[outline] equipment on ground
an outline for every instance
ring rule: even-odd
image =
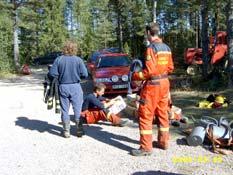
[[[215,94],[210,94],[206,99],[202,100],[197,104],[199,108],[215,108],[228,107],[228,106],[231,102],[225,97],[223,95]]]
[[[217,67],[223,70],[225,70],[227,67],[227,60],[225,56],[226,56],[227,52],[227,33],[224,31],[218,31],[217,30],[215,38],[214,36],[210,36],[209,41],[209,51],[208,53],[210,58],[209,63],[211,66],[209,67]],[[203,64],[202,56],[203,56],[202,52],[202,48],[187,48],[184,53],[184,57],[186,65],[188,66],[187,69],[187,73],[190,75],[194,75],[198,73],[200,73],[202,64]]]
[[[193,146],[195,146],[202,145],[205,139],[206,138],[207,138],[212,142],[214,150],[215,148],[216,150],[216,145],[223,146],[221,147],[226,147],[233,146],[233,119],[230,123],[228,120],[228,118],[224,117],[222,117],[218,120],[208,116],[203,116],[197,124],[196,127],[194,127],[191,133],[187,138],[187,141],[188,145]]]

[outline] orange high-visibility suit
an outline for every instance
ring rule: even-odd
[[[140,149],[148,151],[152,151],[152,124],[155,114],[158,114],[158,143],[162,149],[167,149],[168,145],[169,135],[169,127],[168,108],[168,104],[170,89],[170,84],[168,78],[168,73],[172,72],[174,68],[171,51],[167,45],[163,43],[161,39],[157,38],[157,39],[150,43],[146,50],[145,68],[140,72],[135,72],[133,75],[133,80],[143,80],[145,81],[140,93],[140,103],[138,111],[139,119],[140,141]]]
[[[86,118],[87,124],[92,124],[96,123],[101,120],[104,121],[108,121],[112,122],[113,125],[119,125],[121,120],[122,119],[118,116],[113,114],[106,114],[103,110],[97,109],[90,109],[86,110],[82,112],[81,111],[81,116]]]

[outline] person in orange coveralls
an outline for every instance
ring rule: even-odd
[[[144,80],[144,83],[140,93],[140,97],[138,113],[139,119],[140,143],[140,148],[132,150],[131,153],[134,156],[146,156],[152,154],[152,125],[155,114],[157,114],[158,120],[158,142],[154,142],[156,146],[164,150],[168,148],[169,134],[169,125],[168,108],[168,104],[170,89],[170,84],[168,78],[168,73],[172,72],[174,68],[171,51],[169,47],[165,44],[162,41],[158,36],[159,30],[159,25],[156,23],[150,23],[150,25],[146,27],[146,31],[147,37],[150,42],[146,49],[145,60],[145,66],[141,71],[133,73],[132,78],[134,80],[140,81]]]
[[[127,121],[126,120],[122,120],[118,115],[113,114],[108,111],[108,107],[109,107],[115,103],[117,99],[111,99],[111,100],[104,97],[101,95],[104,95],[105,90],[106,86],[105,85],[101,83],[98,83],[94,85],[94,89],[93,93],[88,94],[84,100],[82,107],[81,117],[82,123],[91,124],[97,123],[97,122],[101,120],[104,121],[110,121],[113,125],[118,126],[125,126],[127,125]]]

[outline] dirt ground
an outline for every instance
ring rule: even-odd
[[[19,76],[12,79],[4,79],[0,80],[0,112],[1,116],[0,129],[0,175],[27,175],[31,174],[40,175],[49,174],[54,175],[93,174],[100,175],[105,174],[120,175],[130,174],[134,175],[153,174],[158,175],[201,174],[206,174],[210,175],[219,174],[229,175],[233,174],[233,155],[221,155],[212,153],[207,147],[200,146],[194,147],[188,146],[185,140],[185,135],[181,132],[182,128],[171,127],[171,138],[169,150],[165,151],[154,148],[152,157],[134,157],[129,154],[130,150],[138,148],[139,140],[138,126],[134,117],[130,111],[124,111],[125,117],[129,119],[133,123],[128,127],[113,127],[109,122],[103,122],[93,125],[85,126],[86,135],[79,140],[75,135],[75,130],[74,123],[72,123],[70,139],[66,139],[60,136],[62,129],[60,123],[60,115],[54,113],[54,110],[48,111],[42,99],[43,89],[42,84],[43,78],[46,73],[46,67],[33,68],[33,75],[25,76]],[[217,118],[224,116],[233,119],[233,107],[231,103],[229,107],[215,110],[211,109],[200,109],[195,106],[198,101],[207,97],[211,92],[185,91],[180,91],[172,90],[172,96],[174,105],[181,107],[185,116],[197,120],[202,116],[209,116]],[[82,86],[86,95],[91,91],[92,84],[90,79],[82,82]],[[233,102],[233,89],[227,89],[223,91],[217,92],[226,96]],[[155,126],[153,136],[155,141],[157,131]],[[190,125],[192,121],[190,118]],[[188,126],[182,126],[183,128]]]

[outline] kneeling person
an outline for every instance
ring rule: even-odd
[[[124,121],[117,115],[113,114],[108,111],[108,107],[112,106],[116,101],[116,99],[113,99],[111,100],[103,97],[105,90],[106,86],[105,85],[101,83],[96,83],[98,84],[95,84],[93,93],[87,95],[85,99],[84,100],[82,107],[81,117],[83,121],[83,123],[92,124],[96,123],[101,120],[104,121],[108,121],[112,122],[113,125],[118,126],[125,126],[127,122],[128,121]]]

